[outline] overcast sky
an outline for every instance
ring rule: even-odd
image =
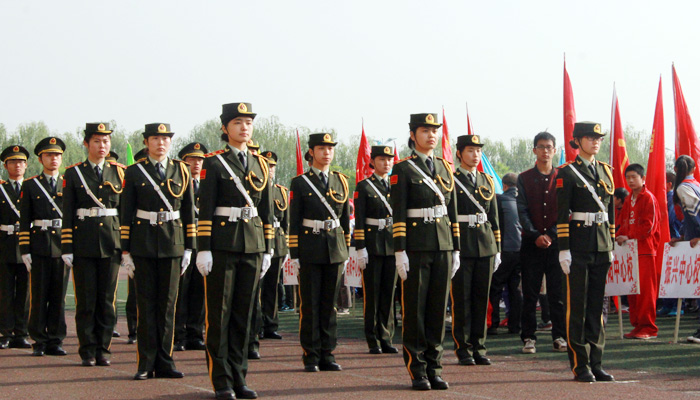
[[[3,1],[0,9],[0,121],[11,132],[24,122],[43,121],[55,132],[74,131],[90,121],[113,120],[127,130],[141,129],[146,122],[170,122],[175,132],[185,133],[208,119],[219,117],[222,103],[248,101],[260,116],[278,116],[284,125],[336,129],[342,137],[360,133],[363,117],[367,134],[373,139],[406,138],[409,113],[446,111],[452,137],[466,133],[465,105],[467,101],[476,133],[498,140],[531,136],[546,128],[562,139],[562,84],[564,52],[574,91],[577,119],[598,121],[609,130],[613,82],[617,87],[623,123],[651,132],[659,76],[663,77],[667,146],[671,148],[674,126],[671,67],[674,61],[693,117],[700,118],[700,23],[700,3],[689,1],[496,1],[210,1]]]

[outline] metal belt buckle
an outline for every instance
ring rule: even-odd
[[[434,212],[434,216],[435,218],[439,218],[444,216],[444,211],[442,206],[435,206],[434,208],[433,206]]]
[[[323,222],[323,229],[327,231],[330,231],[332,228],[333,230],[334,220],[326,220],[324,221]]]
[[[385,225],[388,226],[392,226],[393,224],[393,217],[387,217],[385,220]]]
[[[475,215],[468,215],[468,223],[469,223],[468,227],[471,228],[475,228],[476,226],[476,221],[477,219]]]
[[[486,221],[486,215],[483,213],[478,213],[476,217],[476,222],[480,224],[484,224]]]
[[[168,212],[157,212],[157,222],[166,222],[169,220],[168,217]]]
[[[90,208],[89,211],[89,216],[92,217],[97,217],[99,209],[97,208]]]
[[[597,223],[601,223],[605,222],[605,213],[601,212],[595,214],[595,222]]]
[[[239,218],[246,219],[251,219],[252,217],[252,207],[242,207],[241,210],[241,217]]]
[[[55,219],[51,220],[51,227],[54,228],[61,228],[62,226],[62,220],[60,219]]]
[[[14,224],[13,228],[14,230],[12,234],[16,233],[20,231],[20,223],[18,222]]]
[[[384,219],[378,219],[378,230],[380,231],[385,229],[386,225],[386,220]]]

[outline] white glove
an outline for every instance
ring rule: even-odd
[[[291,259],[292,268],[295,276],[299,277],[300,265],[299,259],[297,258],[293,259]]]
[[[501,258],[501,253],[499,252],[500,253],[496,253],[494,259],[494,272],[497,271],[502,261]]]
[[[181,263],[181,276],[182,274],[183,276],[191,262],[192,250],[190,249],[185,249],[184,252]]]
[[[559,259],[560,265],[564,274],[568,275],[570,272],[570,266],[572,262],[572,258],[570,250],[563,250],[559,252]]]
[[[460,260],[460,250],[456,250],[452,252],[453,261],[452,270],[452,274],[450,279],[454,278],[455,274],[459,270],[461,261]]]
[[[23,262],[25,265],[28,272],[31,272],[31,265],[32,263],[31,254],[23,254],[21,257]]]
[[[366,248],[362,248],[362,249],[357,250],[357,260],[360,270],[365,270],[366,267],[368,263],[368,253]]]
[[[196,265],[199,271],[202,276],[206,276],[212,271],[213,260],[211,251],[199,251],[196,258]]]
[[[349,262],[349,259],[345,261],[343,265],[343,269],[341,275],[345,274],[347,269],[347,266]]]
[[[615,255],[614,257],[614,253],[615,252],[611,251],[609,253],[609,259],[611,263],[614,261]]]
[[[403,251],[395,252],[396,266],[397,272],[400,278],[404,281],[407,279],[407,273],[409,270],[409,261],[405,250]]]
[[[123,253],[121,259],[121,266],[126,270],[129,277],[133,279],[134,278],[135,264],[134,264],[132,256],[128,253]]]
[[[71,254],[63,254],[62,256],[62,260],[63,260],[65,265],[69,268],[72,268],[73,266],[73,262],[74,256],[71,252]]]
[[[272,255],[269,253],[265,253],[263,257],[260,278],[261,280],[269,269],[271,265],[271,261]]]

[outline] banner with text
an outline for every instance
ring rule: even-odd
[[[283,263],[282,267],[283,271],[283,285],[298,285],[298,278],[292,265],[291,259],[288,254]]]
[[[699,277],[700,269],[700,246],[692,248],[687,240],[675,243],[675,246],[666,243],[664,249],[661,279],[659,293],[659,298],[695,298],[700,297],[700,281]]]
[[[361,271],[357,262],[357,252],[355,247],[349,247],[349,257],[345,274],[345,285],[351,287],[362,287],[362,280]]]
[[[639,294],[639,272],[637,246],[637,240],[628,240],[622,245],[616,245],[614,252],[614,259],[608,272],[605,291],[605,296],[619,296]]]

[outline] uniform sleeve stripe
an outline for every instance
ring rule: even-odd
[[[212,221],[208,220],[199,220],[198,222],[200,226],[203,225],[212,225]]]

